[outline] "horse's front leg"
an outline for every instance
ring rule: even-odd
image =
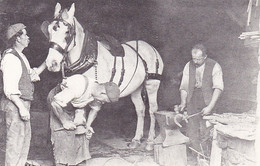
[[[145,110],[145,106],[141,96],[141,93],[142,87],[139,87],[136,91],[131,94],[131,99],[135,107],[136,112],[137,116],[137,125],[136,129],[135,136],[132,140],[132,141],[129,145],[129,147],[133,149],[138,147],[140,145],[140,141],[143,136],[144,124]]]
[[[75,116],[74,121],[73,121],[76,126],[77,126],[76,130],[76,134],[82,134],[86,133],[86,127],[85,129],[86,123],[86,110],[83,108],[77,108],[75,111]]]
[[[85,125],[86,123],[86,112],[84,108],[79,108],[75,110],[75,114],[74,123],[76,126]]]
[[[153,150],[155,134],[155,122],[156,122],[154,113],[158,111],[157,95],[160,83],[160,81],[158,80],[147,80],[146,83],[146,89],[149,101],[149,106],[150,122],[150,126],[149,133],[147,141],[146,150],[151,151],[149,150]]]
[[[68,119],[66,114],[67,113],[63,111],[63,107],[59,105],[56,101],[52,101],[51,104],[52,110],[53,112],[60,121],[61,122],[64,129],[69,130],[75,130],[76,128],[76,126],[73,121]]]

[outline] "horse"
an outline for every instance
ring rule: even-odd
[[[66,71],[71,74],[78,73],[85,75],[87,77],[95,79],[99,83],[111,81],[119,85],[120,93],[120,98],[130,95],[136,111],[137,117],[137,125],[134,137],[129,145],[130,148],[136,148],[140,145],[140,141],[143,136],[145,109],[145,105],[142,96],[142,89],[145,88],[149,103],[150,125],[149,132],[146,144],[146,150],[153,150],[153,141],[155,137],[155,117],[154,113],[158,110],[157,95],[161,80],[164,65],[161,57],[158,51],[152,46],[146,42],[141,40],[137,40],[129,41],[120,45],[125,56],[118,56],[112,55],[108,45],[103,42],[96,40],[96,44],[90,43],[90,40],[85,39],[91,34],[79,23],[74,15],[75,11],[75,6],[74,2],[68,9],[61,9],[61,6],[58,2],[55,7],[54,18],[47,26],[47,34],[50,44],[47,57],[45,62],[48,70],[52,72],[62,72],[63,76],[66,77]],[[85,48],[90,45],[94,45],[96,49],[96,51],[90,51],[88,58],[81,58]],[[119,72],[115,69],[122,69]],[[84,68],[82,64],[87,64]],[[97,109],[100,110],[102,105]]]

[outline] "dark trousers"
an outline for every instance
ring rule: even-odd
[[[188,121],[186,132],[187,135],[190,139],[190,146],[194,149],[207,155],[209,154],[211,145],[210,140],[210,129],[212,128],[207,128],[206,125],[206,120],[203,119],[201,115],[196,115],[198,116],[191,117]],[[195,89],[192,96],[191,100],[188,104],[187,107],[187,111],[188,115],[191,115],[199,112],[202,111],[203,108],[206,107],[201,89]]]

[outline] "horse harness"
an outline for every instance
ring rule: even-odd
[[[156,62],[156,73],[148,73],[148,69],[146,61],[145,61],[139,53],[138,50],[138,40],[136,40],[136,49],[134,48],[130,45],[126,43],[124,44],[126,45],[136,52],[137,56],[141,59],[144,65],[146,74],[146,79],[153,79],[162,80],[162,75],[158,73],[159,65],[159,61],[157,57]],[[151,47],[153,48],[155,53],[157,54],[155,48]]]
[[[57,23],[62,22],[66,26],[68,26],[68,36],[66,39],[67,45],[65,49],[56,43],[50,41],[50,48],[55,49],[63,55],[63,59],[61,63],[62,69],[62,77],[65,78],[72,75],[77,74],[81,74],[85,72],[91,68],[91,67],[95,66],[95,78],[97,81],[97,43],[96,36],[86,31],[85,30],[85,35],[84,39],[83,46],[80,57],[77,61],[72,64],[68,65],[68,48],[71,44],[73,40],[74,42],[73,44],[75,47],[76,43],[75,38],[76,34],[75,29],[75,19],[74,22],[74,26],[67,22],[62,18],[65,17],[61,14],[54,19]],[[125,88],[121,92],[121,93],[127,88],[134,76],[136,72],[138,64],[138,57],[142,60],[145,69],[146,75],[145,79],[155,79],[162,80],[162,75],[158,74],[159,62],[157,58],[156,63],[156,73],[148,73],[147,63],[138,52],[138,42],[136,39],[136,49],[130,45],[126,43],[124,44],[126,45],[136,52],[137,57],[137,61],[135,69],[133,74],[130,80]],[[116,55],[113,53],[115,49],[111,49],[110,46],[108,50],[114,57],[114,65],[112,69],[111,77],[110,78],[110,82],[113,82],[114,77],[116,73],[116,59],[119,55],[121,57],[122,63],[121,75],[119,81],[118,86],[120,86],[123,81],[124,73],[125,75],[124,60],[124,55],[122,51],[123,49],[120,43],[121,50],[116,52]],[[104,39],[102,43],[109,46],[109,41],[111,41],[110,37]],[[156,52],[154,48],[152,49]]]

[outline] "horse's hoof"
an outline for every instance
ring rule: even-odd
[[[131,149],[135,149],[141,145],[139,144],[141,144],[139,140],[132,140],[132,142],[127,146]]]
[[[154,148],[154,144],[150,142],[149,141],[146,145],[145,150],[148,151],[152,151]]]

